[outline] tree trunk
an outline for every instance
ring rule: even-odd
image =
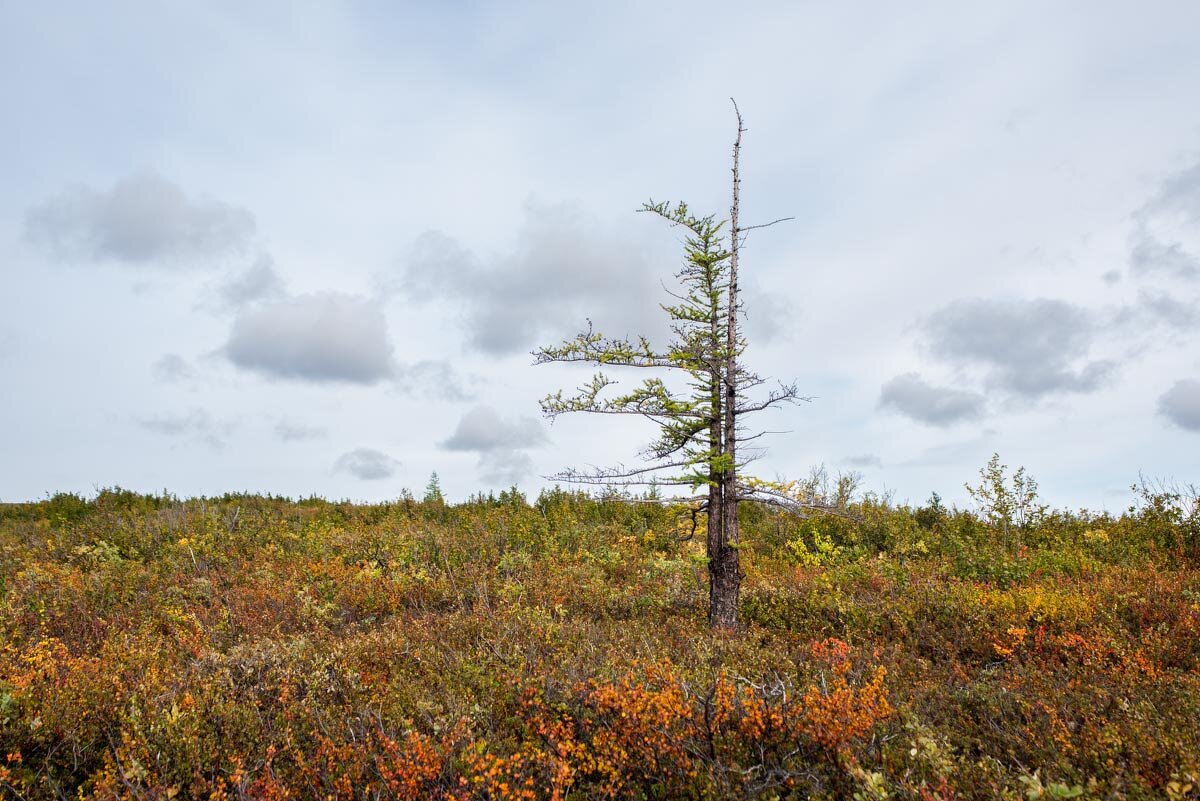
[[[710,577],[711,585],[709,622],[712,630],[732,632],[739,627],[738,612],[741,576],[737,550],[726,546],[716,561],[710,563]]]
[[[708,560],[709,586],[709,623],[712,628],[724,626],[727,615],[727,605],[722,587],[721,577],[726,569],[722,557],[724,541],[724,519],[725,507],[722,497],[722,488],[719,482],[719,476],[713,476],[714,483],[709,487],[706,553]]]
[[[710,626],[715,629],[735,630],[738,626],[738,607],[741,579],[739,543],[737,468],[737,393],[739,337],[738,316],[738,279],[740,183],[739,169],[740,149],[744,127],[741,115],[734,103],[738,121],[737,135],[733,146],[732,195],[730,214],[730,261],[725,344],[726,349],[723,382],[723,404],[722,449],[724,468],[720,474],[722,518],[720,540],[715,554],[710,556]]]
[[[736,630],[739,624],[738,611],[742,574],[740,568],[740,555],[736,546],[738,534],[737,513],[738,498],[734,490],[721,500],[722,509],[717,547],[709,560],[710,586],[710,603],[709,624],[715,630]]]

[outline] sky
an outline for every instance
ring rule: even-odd
[[[801,479],[815,467],[862,473],[864,488],[917,504],[936,491],[957,504],[992,453],[1034,475],[1051,506],[1121,511],[1139,478],[1200,483],[1200,3],[1190,2],[746,4],[547,3],[0,3],[0,502],[115,486],[187,496],[241,491],[376,501],[423,489],[434,470],[451,500],[515,485],[534,494],[563,468],[632,464],[654,433],[639,422],[595,415],[542,419],[538,399],[591,377],[587,366],[533,366],[532,349],[568,338],[588,324],[615,336],[664,336],[663,302],[682,257],[680,232],[636,211],[645,200],[685,200],[699,213],[728,214],[735,97],[748,126],[742,153],[742,220],[796,219],[754,233],[741,254],[749,366],[812,399],[753,421],[773,433],[753,471],[764,478]]]

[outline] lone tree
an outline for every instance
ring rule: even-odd
[[[756,456],[741,446],[768,432],[746,432],[743,415],[802,400],[794,385],[784,384],[754,394],[768,381],[740,366],[746,343],[741,330],[743,312],[738,292],[739,252],[750,232],[791,218],[756,225],[742,226],[739,215],[740,195],[739,158],[745,126],[735,101],[737,131],[732,150],[732,199],[728,220],[696,216],[685,203],[647,202],[641,209],[685,230],[685,261],[678,273],[679,292],[668,291],[675,303],[662,305],[671,322],[672,340],[666,349],[656,349],[647,338],[623,339],[606,337],[591,327],[568,342],[534,351],[535,363],[586,362],[609,368],[640,368],[653,374],[624,395],[608,391],[619,382],[600,372],[569,396],[560,391],[541,400],[542,413],[551,418],[570,412],[641,416],[658,424],[659,436],[642,451],[642,466],[589,470],[568,469],[553,478],[571,483],[629,486],[675,486],[682,494],[665,500],[688,504],[694,525],[700,515],[705,521],[710,594],[709,623],[715,629],[735,629],[738,624],[738,604],[741,580],[738,511],[740,501],[755,500],[791,509],[811,506],[785,485],[742,476],[743,469]]]

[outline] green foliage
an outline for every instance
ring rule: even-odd
[[[1156,546],[1180,559],[1200,559],[1200,492],[1194,486],[1183,489],[1163,486],[1153,487],[1144,481],[1132,488],[1138,498],[1130,510],[1131,514],[1136,515],[1140,524],[1150,529]]]
[[[1036,526],[1041,516],[1045,514],[1046,508],[1037,504],[1037,482],[1026,473],[1024,467],[1019,468],[1010,478],[1006,475],[1007,466],[1000,463],[999,454],[994,454],[985,467],[980,470],[980,483],[974,487],[969,484],[964,485],[971,498],[975,501],[988,524],[999,534],[1002,544],[1006,549],[1015,550],[1021,546],[1020,536],[1027,530]]]
[[[687,380],[683,387],[670,386],[661,375],[652,375],[625,393],[609,394],[619,382],[601,371],[570,395],[558,390],[541,401],[542,412],[551,417],[567,413],[631,414],[650,419],[658,426],[658,438],[643,451],[648,465],[633,471],[618,470],[588,475],[563,473],[563,480],[619,483],[623,485],[677,485],[694,489],[716,485],[720,476],[736,469],[735,461],[723,449],[721,434],[724,412],[723,375],[732,348],[727,338],[730,253],[722,239],[723,222],[713,216],[695,217],[686,204],[648,202],[642,209],[686,230],[684,266],[678,271],[679,291],[670,293],[676,302],[662,306],[670,321],[674,338],[665,348],[657,349],[644,337],[633,339],[609,338],[589,328],[570,341],[535,351],[536,363],[581,362],[606,367],[631,367],[679,373]],[[741,353],[745,345],[740,340],[732,344],[733,356]]]
[[[436,472],[432,472],[424,493],[423,502],[427,504],[440,504],[444,503],[444,497],[441,489],[440,480]]]

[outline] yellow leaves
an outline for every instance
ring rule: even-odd
[[[1184,774],[1174,773],[1163,788],[1169,801],[1181,801],[1188,798],[1194,798],[1197,788],[1200,784],[1200,779],[1190,774]]]

